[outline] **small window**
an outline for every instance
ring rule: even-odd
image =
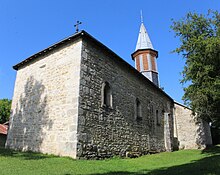
[[[142,119],[141,108],[141,104],[138,98],[136,100],[136,113],[135,111],[136,115],[136,119],[137,121],[141,121]]]
[[[149,104],[149,111],[150,115],[154,115],[154,108],[152,102]]]
[[[111,88],[108,82],[106,82],[103,84],[102,91],[102,106],[108,107],[112,107],[112,93]]]
[[[158,110],[156,110],[156,123],[159,127],[160,124],[160,121],[159,114]]]

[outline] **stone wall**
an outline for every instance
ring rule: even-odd
[[[133,157],[139,156],[144,154],[160,152],[165,150],[172,151],[175,139],[181,148],[198,148],[211,144],[211,136],[208,124],[203,121],[196,120],[191,114],[191,110],[179,104],[175,104],[175,110],[173,118],[173,111],[174,103],[172,99],[135,69],[107,48],[86,33],[79,33],[75,35],[75,40],[68,39],[64,42],[60,42],[59,47],[54,45],[52,50],[38,53],[38,55],[42,54],[18,69],[16,79],[6,147],[13,149],[26,150],[65,156],[76,158],[98,159],[115,156],[114,155]],[[111,92],[109,106],[104,104],[104,98],[103,88],[105,83],[109,84]]]
[[[137,156],[151,152],[156,152],[165,151],[164,134],[164,113],[170,113],[169,124],[170,138],[172,143],[173,128],[172,113],[173,101],[169,98],[159,89],[150,82],[142,75],[122,60],[117,56],[88,40],[83,40],[80,86],[79,114],[78,129],[78,147],[77,157],[90,158],[96,158],[111,157],[115,155],[126,156]],[[111,88],[112,94],[112,107],[102,106],[102,84],[108,82]],[[139,99],[141,106],[142,120],[136,120],[135,113],[136,98]],[[158,121],[156,121],[156,110],[158,110]]]
[[[210,128],[207,122],[197,118],[196,116],[192,115],[192,111],[188,108],[180,104],[176,103],[174,104],[175,112],[174,119],[175,117],[174,124],[175,124],[174,129],[175,129],[174,136],[175,137],[178,144],[177,146],[181,149],[193,149],[204,148],[208,145],[211,145],[212,143]]]
[[[33,61],[28,63],[17,71],[17,75],[16,80],[12,105],[12,113],[10,119],[9,131],[6,146],[7,148],[16,149],[25,151],[29,150],[34,151],[59,155],[66,156],[76,157],[77,134],[78,108],[79,85],[81,52],[81,47],[82,43],[80,39],[74,42],[70,42],[51,51],[43,56],[37,57]]]
[[[7,136],[8,135],[2,134],[0,134],[0,147],[4,147],[5,145],[6,140]]]

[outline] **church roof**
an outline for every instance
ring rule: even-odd
[[[142,21],[140,28],[138,39],[136,46],[135,52],[136,51],[140,49],[150,49],[154,50],[153,46],[150,39],[146,29],[143,23]]]
[[[73,40],[75,40],[80,37],[80,36],[84,34],[84,31],[82,31],[77,33],[76,33],[67,38],[64,39],[52,45],[47,48],[40,51],[33,55],[32,55],[26,59],[17,64],[12,67],[16,70],[17,70],[21,67],[25,65],[33,60],[36,60],[40,57],[38,56],[42,56],[55,49],[56,48],[58,48],[63,45]]]
[[[187,106],[180,103],[176,101],[174,101],[174,104],[181,106],[190,110],[193,110]]]
[[[143,79],[143,81],[147,81],[149,83],[157,89],[171,100],[173,101],[173,99],[167,94],[153,83],[132,66],[129,64],[123,59],[106,46],[89,34],[83,30],[79,32],[54,44],[47,48],[31,56],[19,63],[12,67],[16,70],[17,70],[22,67],[33,61],[35,61],[39,59],[40,57],[45,55],[56,49],[60,48],[62,46],[81,38],[82,39],[86,39],[92,41],[92,43],[93,43],[99,46],[104,51],[102,52],[106,52],[112,55],[117,59],[114,60],[119,62],[118,63],[125,66],[139,78]]]
[[[3,124],[0,124],[0,134],[8,135],[7,134],[8,126]]]

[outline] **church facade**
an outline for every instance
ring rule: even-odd
[[[26,151],[33,151],[77,158],[96,159],[110,157],[116,155],[132,157],[181,148],[198,148],[211,144],[211,137],[209,127],[204,121],[195,121],[192,117],[190,112],[186,112],[187,108],[175,102],[172,98],[159,88],[158,73],[156,61],[158,52],[154,49],[143,23],[140,28],[139,36],[135,52],[132,54],[132,58],[135,62],[135,69],[112,51],[94,38],[85,31],[81,31],[65,39],[42,51],[35,54],[13,67],[17,72],[12,107],[12,111],[6,145],[7,148],[16,149]],[[194,136],[187,138],[187,133]]]

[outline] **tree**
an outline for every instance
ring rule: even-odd
[[[8,99],[1,99],[0,102],[0,123],[3,123],[9,120],[11,107],[11,103],[12,101]]]
[[[180,46],[173,51],[177,53],[182,55],[185,60],[185,64],[184,68],[182,72],[183,77],[181,81],[184,85],[188,85],[184,89],[184,94],[183,99],[186,105],[188,105],[192,110],[198,114],[197,116],[212,122],[220,124],[220,16],[219,12],[209,10],[207,15],[200,14],[194,13],[189,12],[186,16],[178,21],[173,21],[171,28],[175,31],[175,36],[180,39]]]

